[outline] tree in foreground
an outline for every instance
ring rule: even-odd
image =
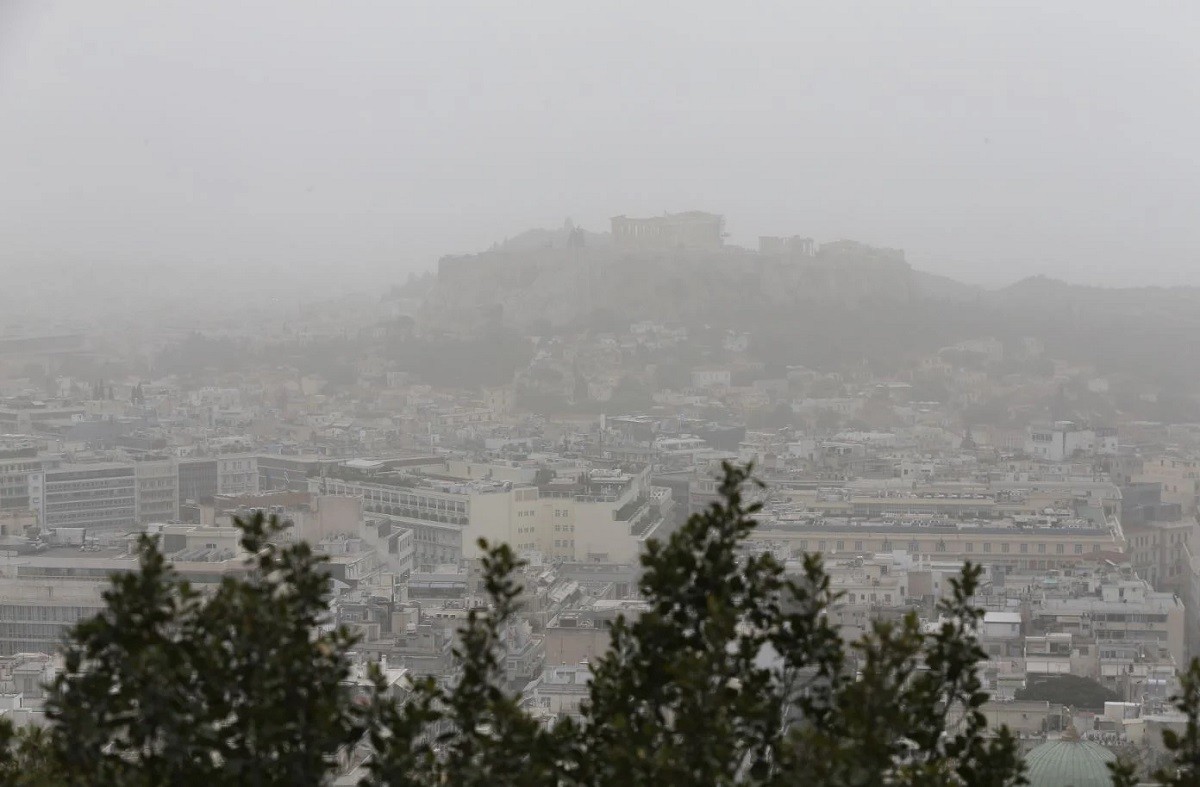
[[[825,614],[838,599],[817,557],[806,557],[800,577],[790,577],[773,557],[746,549],[758,508],[742,498],[749,470],[726,466],[719,500],[662,543],[650,543],[640,587],[648,608],[639,618],[614,623],[609,651],[596,663],[581,721],[565,720],[548,729],[503,688],[502,633],[517,610],[516,561],[508,546],[487,547],[483,569],[491,610],[471,612],[456,647],[457,673],[449,681],[417,680],[407,702],[396,706],[379,688],[367,709],[359,709],[339,686],[348,677],[351,639],[344,631],[322,629],[328,601],[328,578],[306,545],[274,546],[279,526],[260,517],[240,523],[251,559],[244,576],[227,577],[213,593],[198,593],[173,572],[152,540],[141,541],[141,570],[114,578],[104,612],[74,628],[66,647],[66,672],[53,684],[45,733],[5,734],[0,780],[19,785],[13,773],[42,774],[48,783],[145,785],[232,784],[318,784],[331,779],[331,759],[340,747],[366,739],[373,750],[365,785],[553,785],[599,787],[661,785],[1017,785],[1025,781],[1016,743],[1006,730],[986,729],[979,672],[984,656],[973,635],[981,613],[969,603],[981,571],[968,564],[940,606],[937,627],[927,632],[913,613],[897,623],[877,623],[860,643],[845,644]],[[1193,736],[1181,739],[1179,757],[1191,750]]]
[[[44,735],[20,735],[2,774],[15,773],[9,784],[39,773],[50,783],[88,785],[320,785],[338,748],[361,739],[363,714],[347,700],[341,685],[350,672],[347,651],[353,640],[344,630],[321,631],[327,609],[328,577],[306,543],[279,547],[272,542],[283,526],[259,513],[239,523],[243,547],[250,555],[244,576],[228,576],[210,593],[197,592],[168,565],[155,539],[144,535],[139,544],[139,571],[115,576],[104,598],[107,609],[73,628],[64,650],[65,671],[51,684],[47,705],[48,729]]]

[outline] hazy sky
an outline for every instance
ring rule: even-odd
[[[568,216],[589,229],[605,229],[610,215],[700,209],[725,213],[733,242],[754,246],[758,234],[805,234],[824,242],[844,237],[905,248],[916,266],[974,281],[1002,284],[1035,272],[1095,284],[1200,283],[1200,104],[1194,97],[1200,78],[1200,3],[1113,0],[1062,2],[685,2],[335,1],[0,0],[0,267],[20,272],[41,261],[130,262],[177,266],[215,261],[236,264],[390,266],[398,273],[431,266],[441,253],[474,251],[531,226],[557,226]]]

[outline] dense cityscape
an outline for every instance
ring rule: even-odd
[[[487,603],[480,583],[478,539],[509,543],[523,561],[519,614],[503,630],[505,681],[526,709],[547,724],[576,715],[614,619],[639,613],[639,556],[714,502],[722,463],[753,464],[762,508],[745,550],[771,553],[798,577],[804,554],[819,553],[840,598],[827,614],[850,644],[873,625],[915,610],[928,625],[965,560],[985,567],[979,590],[987,720],[1016,732],[1031,764],[1070,756],[1100,769],[1120,751],[1136,750],[1153,763],[1161,730],[1177,724],[1178,673],[1200,649],[1200,557],[1193,554],[1200,489],[1200,426],[1125,414],[1114,390],[1131,388],[1131,377],[1052,355],[1038,336],[975,336],[894,360],[882,374],[867,360],[824,368],[761,360],[756,333],[646,314],[627,324],[611,309],[584,326],[542,308],[536,335],[494,313],[490,337],[465,324],[449,339],[444,298],[469,264],[496,278],[524,266],[516,298],[535,298],[557,266],[577,266],[567,283],[586,281],[602,264],[670,267],[691,260],[785,268],[815,280],[831,265],[848,279],[883,263],[912,276],[900,252],[798,237],[763,238],[757,252],[724,245],[722,216],[695,212],[642,219],[613,218],[611,235],[574,228],[532,232],[470,259],[446,258],[436,275],[418,277],[378,298],[310,304],[302,321],[231,324],[221,331],[111,336],[56,331],[53,325],[10,325],[0,345],[0,527],[0,669],[6,716],[19,724],[39,724],[44,686],[63,666],[56,650],[70,626],[102,610],[109,575],[136,570],[137,534],[154,533],[177,570],[200,589],[248,570],[234,520],[260,510],[288,522],[283,538],[306,541],[329,560],[329,625],[344,625],[359,638],[352,654],[360,670],[377,663],[399,692],[417,678],[456,681],[455,636],[469,611]],[[1158,391],[1146,385],[1134,398],[1152,408]],[[598,297],[590,292],[555,291],[552,300]],[[351,757],[340,778],[354,784],[359,761]]]

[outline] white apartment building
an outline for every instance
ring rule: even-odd
[[[1100,430],[1086,429],[1068,421],[1060,421],[1051,425],[1031,426],[1025,446],[1025,452],[1035,458],[1053,462],[1060,462],[1070,459],[1076,452],[1115,455],[1118,449],[1118,442],[1116,432],[1110,429]]]

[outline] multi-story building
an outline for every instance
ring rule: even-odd
[[[1140,652],[1160,646],[1168,650],[1176,665],[1186,664],[1185,618],[1183,602],[1174,594],[1153,591],[1145,581],[1136,579],[1102,582],[1096,594],[1070,598],[1049,598],[1039,602],[1031,611],[1033,630],[1044,632],[1068,632],[1093,637],[1100,647],[1102,660],[1106,643],[1133,645]]]
[[[361,497],[365,512],[382,515],[414,531],[417,565],[434,565],[481,557],[477,542],[480,537],[494,543],[507,542],[519,550],[536,551],[557,559],[608,562],[635,562],[644,542],[656,533],[664,520],[662,500],[651,495],[649,467],[636,472],[589,470],[539,486],[533,485],[533,469],[449,462],[366,476],[350,468],[326,468],[323,476],[308,479],[314,493]]]
[[[144,524],[154,522],[171,522],[179,519],[179,470],[176,460],[172,459],[151,460],[147,459],[134,462],[137,491],[137,522]]]
[[[1069,459],[1077,453],[1094,453],[1106,455],[1116,455],[1118,448],[1118,440],[1115,431],[1111,429],[1088,429],[1069,421],[1060,421],[1053,424],[1030,426],[1024,452],[1035,458],[1053,462],[1061,462]]]
[[[1190,517],[1176,521],[1147,521],[1122,526],[1129,545],[1128,553],[1131,564],[1137,575],[1159,590],[1168,590],[1185,593],[1183,589],[1189,582],[1190,562],[1190,551],[1195,543],[1193,536],[1197,535],[1197,524]]]
[[[26,442],[18,441],[0,445],[0,510],[10,510],[27,511],[31,508],[30,487],[30,476],[38,473],[44,468],[36,445]]]
[[[224,495],[237,495],[256,494],[260,491],[259,482],[259,474],[257,466],[257,457],[250,455],[219,456],[216,460],[217,470],[217,494]]]
[[[314,455],[306,456],[299,456],[268,454],[257,455],[255,462],[259,478],[259,489],[263,492],[286,490],[295,491],[308,491],[308,478],[317,474],[322,459]]]
[[[527,686],[522,695],[521,704],[531,713],[546,719],[559,719],[568,717],[581,720],[581,706],[588,699],[592,674],[587,663],[565,665],[546,665],[538,678]]]
[[[56,653],[62,644],[64,635],[74,624],[99,612],[104,608],[102,593],[110,587],[104,582],[64,582],[60,581],[0,578],[0,657],[21,653]]]
[[[38,515],[44,529],[67,528],[82,528],[101,531],[117,531],[135,526],[137,522],[137,482],[134,465],[125,463],[91,463],[87,464],[66,464],[59,467],[45,470],[30,477],[31,505]]]
[[[197,503],[209,503],[218,493],[217,460],[212,458],[187,458],[178,460],[179,483],[178,481],[180,503],[192,502]]]
[[[1161,498],[1164,503],[1179,505],[1183,516],[1190,518],[1196,513],[1200,497],[1200,462],[1194,459],[1177,456],[1160,456],[1143,460],[1141,472],[1135,476],[1135,481],[1160,484]]]
[[[1022,525],[1010,520],[998,520],[985,523],[956,521],[949,519],[913,519],[894,521],[861,521],[844,518],[825,518],[788,520],[765,518],[750,536],[751,542],[781,548],[793,555],[816,551],[830,558],[903,551],[916,559],[984,563],[1005,571],[1030,570],[1037,571],[1074,566],[1123,552],[1126,545],[1118,526],[1095,525],[1079,519],[1060,525],[1040,524]]]

